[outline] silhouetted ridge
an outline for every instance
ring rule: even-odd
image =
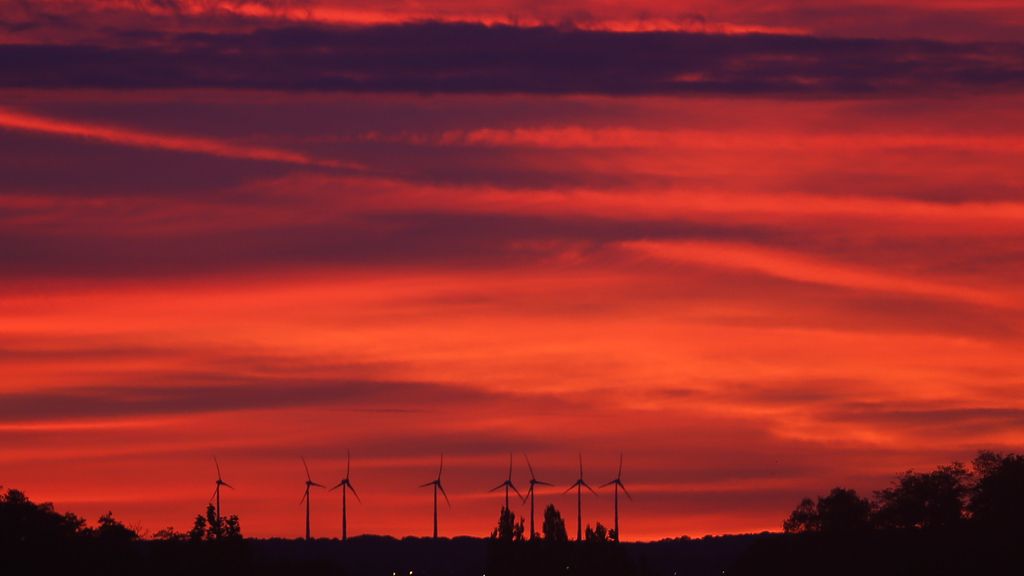
[[[785,532],[669,540],[647,543],[619,543],[603,524],[585,525],[582,541],[569,541],[563,517],[553,504],[545,507],[541,532],[535,539],[527,536],[525,520],[503,505],[490,538],[404,538],[358,536],[345,541],[334,539],[244,539],[237,516],[222,516],[211,502],[186,533],[164,528],[148,539],[107,512],[92,527],[73,513],[58,513],[50,503],[35,504],[21,491],[10,489],[0,495],[0,568],[3,574],[133,574],[191,576],[235,574],[304,576],[382,574],[535,576],[585,574],[594,576],[671,575],[709,576],[732,575],[939,576],[1024,573],[1024,456],[981,451],[969,468],[957,463],[927,472],[907,471],[868,498],[848,488],[835,488],[825,495],[803,499],[783,524]]]

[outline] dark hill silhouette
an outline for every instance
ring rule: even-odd
[[[182,533],[166,528],[147,540],[108,513],[91,526],[73,513],[58,513],[50,503],[36,504],[20,491],[11,489],[0,495],[0,571],[4,574],[127,574],[191,576],[242,574],[261,576],[301,574],[305,576],[383,574],[427,576],[455,576],[489,574],[495,576],[602,575],[627,576],[813,575],[938,576],[1024,573],[1024,456],[981,452],[969,468],[956,463],[925,473],[908,471],[869,500],[846,488],[835,488],[826,495],[803,500],[783,524],[786,532],[668,540],[646,543],[618,543],[603,525],[587,526],[583,542],[568,541],[562,515],[551,505],[544,512],[543,537],[527,539],[523,519],[503,508],[490,538],[395,538],[383,536],[358,536],[345,541],[330,539],[243,539],[238,517],[219,517],[212,505],[198,515],[190,532]]]

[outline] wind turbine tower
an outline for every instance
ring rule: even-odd
[[[349,451],[347,460],[346,475],[340,482],[329,490],[329,492],[341,487],[343,498],[342,536],[342,541],[347,541],[347,491],[351,490],[358,501],[362,502],[350,481],[351,456]]]
[[[580,453],[579,462],[579,478],[563,493],[566,494],[571,492],[573,488],[577,488],[577,541],[582,541],[582,514],[581,509],[582,497],[582,488],[585,487],[596,496],[598,494],[584,481],[583,474],[582,457]]]
[[[547,486],[551,486],[552,484],[537,479],[535,475],[529,460],[524,452],[524,458],[525,458],[531,475],[530,484],[527,495],[530,501],[530,539],[533,540],[536,533],[534,527],[534,509],[535,511],[534,500],[535,486],[540,485]]]
[[[231,489],[235,489],[233,487],[222,479],[221,471],[216,457],[214,457],[215,464],[217,471],[217,477],[215,489],[213,494],[211,497],[211,501],[215,500],[216,512],[216,518],[219,524],[221,516],[221,506],[220,495],[221,487],[224,486]]]
[[[622,455],[620,452],[620,463],[617,475],[614,479],[602,485],[601,487],[614,486],[614,521],[615,541],[618,542],[620,538],[619,523],[618,496],[618,492],[620,488],[627,497],[632,500],[631,496],[624,485],[621,480],[622,466]]]
[[[445,492],[441,482],[441,477],[443,469],[443,455],[442,453],[438,474],[435,480],[420,485],[420,487],[424,487],[433,486],[433,538],[437,539],[438,535],[437,508],[437,496],[439,489],[450,509],[451,505],[450,502]]]
[[[304,501],[306,505],[305,528],[305,538],[308,542],[311,538],[310,531],[310,491],[311,487],[316,487],[325,488],[324,486],[312,480],[310,474],[307,464],[303,456],[302,460],[307,477],[305,484],[305,491],[300,503],[300,504]]]

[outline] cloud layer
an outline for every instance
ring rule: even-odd
[[[509,452],[515,453],[514,480],[525,481],[524,450],[543,479],[568,485],[581,451],[589,480],[606,481],[625,452],[625,480],[636,498],[622,514],[627,539],[774,529],[800,499],[839,484],[870,492],[900,471],[970,458],[976,448],[1022,450],[1024,310],[1021,48],[1000,26],[1019,15],[1004,3],[872,3],[882,20],[853,19],[849,3],[695,3],[690,15],[604,4],[585,15],[577,3],[451,2],[382,4],[393,14],[355,13],[338,3],[46,2],[1,7],[0,172],[0,482],[93,518],[107,511],[148,528],[184,527],[209,498],[214,453],[235,487],[225,509],[241,515],[247,535],[294,536],[302,532],[302,454],[319,480],[340,473],[349,448],[363,504],[349,511],[352,531],[420,535],[430,530],[429,493],[417,491],[444,451],[453,509],[441,518],[444,534],[488,534],[501,500],[486,492],[504,477]],[[313,521],[317,535],[337,532],[339,502],[317,497]],[[610,498],[585,502],[587,522],[610,519]],[[575,503],[558,486],[541,495],[567,512]]]
[[[200,88],[427,93],[650,94],[824,95],[839,97],[942,91],[1017,91],[1024,85],[1024,45],[1007,43],[951,43],[928,40],[852,39],[756,33],[711,34],[682,31],[624,32],[464,23],[429,22],[351,27],[312,25],[266,28],[244,33],[189,33],[151,36],[146,43],[118,42],[106,44],[0,44],[4,64],[1,85],[10,88]]]

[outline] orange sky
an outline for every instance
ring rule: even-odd
[[[93,519],[106,510],[149,531],[187,527],[213,490],[213,454],[237,490],[224,493],[224,512],[239,514],[246,535],[296,537],[303,529],[301,454],[320,483],[336,483],[351,448],[354,483],[364,502],[349,507],[349,533],[429,534],[431,502],[427,488],[443,450],[452,509],[440,511],[441,533],[486,535],[495,523],[502,497],[487,490],[503,480],[509,452],[515,452],[514,482],[528,485],[523,450],[552,489],[539,493],[538,506],[552,501],[571,519],[575,501],[560,492],[573,481],[578,451],[593,486],[613,478],[619,453],[625,453],[624,481],[636,500],[622,504],[623,537],[628,540],[776,529],[799,499],[839,484],[870,493],[901,471],[970,458],[976,449],[1021,450],[1024,443],[1023,359],[1024,96],[1005,88],[954,93],[790,97],[773,93],[648,95],[303,91],[196,87],[133,89],[23,85],[0,88],[0,482]],[[859,35],[867,24],[835,1],[813,11],[782,0],[745,13],[738,3],[691,7],[717,23],[811,34]],[[1015,3],[919,3],[901,9],[929,11],[921,33],[943,41],[970,39],[947,31],[946,19],[967,13],[997,31],[1006,17],[1020,17]],[[449,2],[431,8],[397,2],[407,16],[475,20],[515,12],[551,22],[553,9],[534,4]],[[313,533],[326,536],[340,532],[340,496],[314,493]],[[71,42],[97,18],[138,26],[139,14],[112,1],[65,37]],[[584,499],[584,521],[611,524],[611,492]],[[602,2],[590,20],[628,21],[636,12]],[[306,16],[333,22],[339,6],[317,2]],[[907,37],[893,20],[878,30],[885,37]]]

